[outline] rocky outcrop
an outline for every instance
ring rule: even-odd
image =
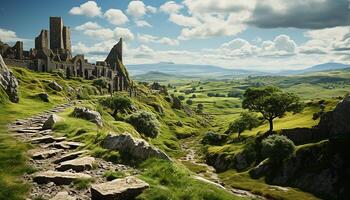
[[[62,86],[57,83],[58,82],[53,81],[49,83],[49,87],[56,91],[62,91],[63,90]]]
[[[50,150],[38,151],[36,152],[32,151],[29,153],[33,159],[41,160],[42,159],[46,159],[54,156],[63,151],[62,149],[52,149],[54,150]]]
[[[46,93],[41,93],[37,94],[37,97],[40,97],[38,98],[45,102],[49,102],[49,95]]]
[[[49,117],[44,123],[42,128],[43,130],[52,129],[54,125],[58,122],[63,120],[63,118],[55,114],[50,115]]]
[[[316,127],[318,128],[320,133],[325,134],[329,134],[330,139],[350,139],[350,106],[350,95],[348,95],[339,103],[333,111],[328,112],[321,116],[320,122],[318,126]]]
[[[167,160],[171,160],[171,158],[166,154],[160,150],[152,146],[144,140],[142,139],[138,139],[134,138],[129,134],[127,133],[123,133],[125,134],[117,135],[109,134],[105,139],[103,143],[103,147],[107,149],[117,150],[121,152],[122,153],[126,153],[134,158],[142,161],[152,157],[154,157]]]
[[[10,101],[16,103],[20,102],[19,101],[18,88],[18,81],[16,78],[9,69],[4,62],[2,57],[0,54],[0,88],[1,86],[8,96]]]
[[[114,180],[109,182],[98,184],[92,185],[91,190],[91,192],[92,200],[130,200],[134,199],[146,189],[149,188],[149,184],[135,177],[131,176],[128,177]]]
[[[250,171],[250,175],[254,178],[266,177],[266,181],[270,184],[279,185],[285,185],[302,189],[302,190],[316,194],[327,199],[346,199],[349,195],[349,188],[350,182],[348,178],[349,174],[350,164],[348,160],[350,154],[346,152],[348,144],[343,145],[343,149],[339,149],[339,144],[334,144],[328,141],[324,141],[322,142],[308,145],[298,149],[295,155],[283,163],[279,167],[270,162],[264,161]]]
[[[85,119],[97,124],[99,126],[103,126],[102,118],[99,112],[91,110],[87,109],[89,108],[82,107],[84,108],[75,107],[73,113],[71,114],[75,117]]]

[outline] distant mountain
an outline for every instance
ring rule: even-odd
[[[151,71],[144,74],[141,74],[133,76],[131,77],[135,80],[142,81],[155,81],[159,82],[171,80],[177,79],[178,80],[198,79],[198,77],[188,76],[177,75],[154,71]]]
[[[314,72],[330,71],[337,70],[345,69],[350,67],[350,65],[346,65],[346,64],[330,62],[331,63],[326,63],[317,65],[301,70],[286,70],[279,73],[277,74],[284,75],[292,75],[309,73]]]
[[[228,69],[216,66],[210,65],[201,65],[181,64],[177,64],[169,62],[160,62],[162,63],[151,64],[129,65],[127,66],[129,73],[133,76],[137,76],[142,74],[146,74],[150,72],[154,75],[154,72],[164,73],[170,75],[186,76],[195,77],[208,77],[219,78],[222,76],[239,76],[258,75],[267,74],[262,72],[237,69]]]

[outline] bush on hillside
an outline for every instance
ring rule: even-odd
[[[271,135],[262,141],[262,152],[263,156],[270,158],[271,161],[276,162],[282,161],[285,159],[289,158],[294,153],[295,147],[294,143],[289,139],[285,136],[281,135]]]
[[[101,100],[100,103],[101,105],[110,109],[113,111],[112,115],[115,116],[118,112],[127,110],[131,108],[132,107],[132,103],[130,99],[128,97],[120,96],[111,96],[113,97],[108,97]]]
[[[194,102],[190,99],[189,99],[185,102],[189,105],[192,105],[193,103]]]
[[[94,82],[92,84],[95,86],[106,89],[108,86],[108,80],[105,78],[99,78],[92,81]]]
[[[181,95],[178,96],[178,97],[181,101],[185,99],[185,97]]]
[[[129,117],[127,121],[134,126],[137,131],[145,135],[145,136],[155,138],[159,134],[160,130],[160,124],[155,115],[152,113],[144,111],[140,111],[129,116]]]
[[[227,139],[227,135],[217,133],[210,131],[206,133],[205,134],[202,140],[203,145],[204,144],[215,145],[219,145],[223,143]]]

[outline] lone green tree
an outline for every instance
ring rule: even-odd
[[[245,92],[243,98],[242,107],[245,109],[249,109],[250,111],[259,112],[262,114],[263,118],[269,122],[269,131],[272,132],[273,128],[273,120],[278,117],[280,118],[284,116],[286,112],[290,112],[297,113],[303,110],[303,105],[300,101],[300,98],[296,95],[292,93],[284,92],[280,89],[276,87],[270,86],[254,88],[248,88]]]
[[[240,137],[241,133],[245,131],[246,130],[250,130],[260,125],[260,121],[255,114],[248,112],[242,112],[240,115],[240,117],[233,121],[230,125],[228,129],[225,133],[228,134],[235,132],[239,133],[238,134],[238,138]]]

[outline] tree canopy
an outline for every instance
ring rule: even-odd
[[[240,134],[246,130],[250,130],[253,128],[257,127],[260,123],[260,122],[257,116],[252,113],[248,112],[242,112],[239,118],[233,121],[230,125],[228,129],[225,133],[228,134],[233,132],[237,132],[238,133],[238,137],[240,137]]]
[[[291,112],[296,113],[302,111],[304,105],[300,102],[300,98],[296,95],[292,93],[284,92],[280,89],[276,87],[270,86],[266,86],[268,87],[250,88],[245,91],[242,106],[245,109],[249,109],[250,111],[259,112],[261,113],[264,119],[268,121],[270,126],[269,131],[273,131],[273,120],[278,117],[280,118],[284,116],[287,112]]]

